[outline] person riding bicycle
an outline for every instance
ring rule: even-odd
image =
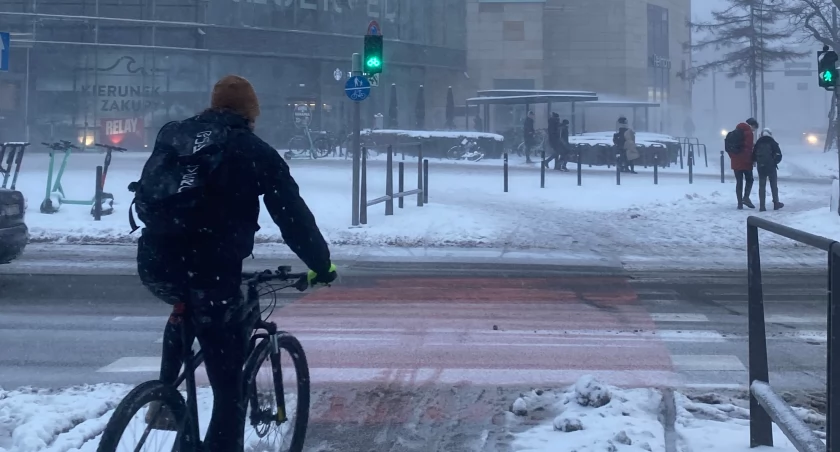
[[[144,224],[137,251],[138,272],[143,285],[161,300],[173,305],[173,310],[164,331],[160,381],[174,384],[183,363],[182,327],[187,320],[202,349],[207,375],[213,391],[214,405],[204,444],[206,452],[242,452],[245,415],[242,374],[249,339],[259,315],[259,306],[246,306],[241,289],[243,259],[252,254],[260,209],[260,195],[273,220],[279,227],[285,242],[310,269],[308,276],[310,285],[331,283],[336,277],[336,268],[331,262],[329,249],[285,162],[276,150],[256,136],[253,129],[260,111],[258,99],[250,82],[240,76],[230,75],[218,80],[213,89],[210,108],[192,118],[168,123],[159,131],[153,151],[145,165],[140,180],[128,187],[135,192],[134,207]],[[146,422],[156,419],[153,428],[175,430],[171,417],[158,405],[149,407]],[[130,212],[131,228],[138,229]]]

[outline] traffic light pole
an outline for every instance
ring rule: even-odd
[[[352,226],[359,226],[360,222],[360,204],[361,200],[360,185],[361,160],[360,141],[361,117],[361,102],[353,102],[353,118],[352,122],[353,138],[353,158],[352,181],[353,185],[352,190]],[[361,66],[361,55],[358,53],[352,53],[352,66],[351,71],[353,76],[357,76],[362,75]]]

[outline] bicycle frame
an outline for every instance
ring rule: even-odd
[[[174,382],[174,387],[178,388],[181,384],[186,383],[187,399],[187,418],[192,420],[188,438],[196,438],[197,444],[201,444],[201,439],[198,422],[197,389],[195,374],[196,369],[203,363],[203,351],[194,352],[189,338],[194,337],[191,330],[193,328],[189,321],[185,321],[182,331],[184,370]],[[277,410],[277,416],[274,420],[277,424],[281,424],[288,420],[286,411],[282,372],[280,365],[279,349],[276,338],[278,334],[283,334],[273,322],[268,322],[260,318],[254,328],[254,333],[249,340],[249,353],[245,360],[246,364],[257,350],[259,340],[269,341],[269,351],[271,362],[274,387],[279,389],[275,394]],[[255,284],[248,284],[246,300],[256,300],[255,310],[259,311],[259,293]],[[244,375],[243,386],[243,395],[250,396],[248,390],[254,382],[250,375]],[[252,408],[251,419],[252,424],[256,422],[254,410]],[[257,400],[252,400],[252,407],[258,407]],[[258,333],[263,329],[266,333]],[[185,313],[185,319],[189,313]],[[182,440],[180,436],[177,441]],[[247,404],[247,400],[242,401]]]

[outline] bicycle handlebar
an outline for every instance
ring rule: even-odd
[[[275,281],[286,281],[297,280],[287,287],[294,287],[299,291],[303,292],[309,287],[309,283],[307,279],[307,272],[295,273],[291,273],[291,266],[279,266],[277,270],[273,271],[269,270],[265,270],[261,272],[242,272],[243,283],[249,285],[255,285],[266,282]]]
[[[66,140],[60,140],[59,142],[50,143],[42,142],[42,145],[54,150],[78,149],[80,149],[79,147]]]

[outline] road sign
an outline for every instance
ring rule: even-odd
[[[342,70],[338,68],[336,68],[333,74],[334,78],[336,81],[340,81],[343,77],[344,74]]]
[[[369,23],[367,33],[369,35],[381,35],[381,29],[377,21],[374,20]]]
[[[0,32],[0,71],[8,71],[9,69],[10,41],[10,34],[7,32]]]
[[[370,93],[371,85],[367,78],[363,76],[351,76],[345,84],[345,90],[347,97],[356,102],[360,102],[369,97]]]
[[[308,105],[304,104],[297,104],[294,109],[294,122],[296,127],[301,128],[305,128],[309,126],[311,122],[311,111]]]
[[[373,87],[378,87],[379,85],[379,74],[369,74],[371,75],[367,75],[368,80],[372,88]]]

